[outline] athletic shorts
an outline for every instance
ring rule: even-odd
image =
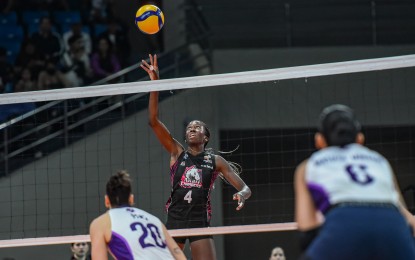
[[[209,227],[209,222],[204,221],[178,220],[174,219],[169,216],[166,223],[166,228],[170,230],[171,229],[181,229],[194,228],[198,228]],[[174,239],[177,243],[184,244],[185,244],[186,240],[189,239],[189,243],[191,243],[198,240],[205,239],[213,239],[213,236],[209,235],[205,235],[203,236],[194,236],[178,237],[174,237]]]
[[[305,259],[331,260],[333,259],[340,260],[344,259],[365,260],[373,259],[380,260],[402,260],[415,259],[415,245],[411,230],[405,219],[396,207],[352,206],[344,206],[331,209],[327,214],[323,225],[318,235],[310,245],[305,254]]]

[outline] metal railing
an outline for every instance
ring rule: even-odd
[[[146,94],[140,94],[124,95],[118,100],[113,102],[113,97],[109,96],[90,98],[85,101],[76,101],[75,107],[69,100],[53,101],[39,107],[25,114],[0,124],[0,131],[3,131],[3,141],[0,145],[0,167],[0,175],[7,175],[13,170],[36,159],[35,155],[39,152],[35,149],[42,145],[48,146],[46,153],[65,147],[74,141],[84,137],[94,131],[83,131],[72,136],[70,132],[93,121],[115,111],[117,115],[108,120],[107,124],[113,123],[146,107],[141,105],[131,106],[127,111],[126,106],[145,98]],[[198,10],[194,0],[187,0],[185,5],[187,27],[187,43],[157,57],[161,65],[160,74],[162,78],[169,78],[198,75],[200,71],[206,68],[211,69],[211,51],[209,41],[210,31],[201,14],[194,15]],[[148,77],[145,72],[139,69],[141,63],[137,63],[90,85],[101,85],[123,77],[127,78],[131,81],[147,80]],[[52,110],[57,114],[52,118],[35,125],[32,123]],[[19,124],[34,125],[29,129],[20,132],[14,130]],[[189,45],[199,45],[199,52],[195,53],[189,50]],[[194,61],[202,58],[203,62],[195,65]],[[161,95],[161,100],[171,95]],[[29,142],[22,145],[15,145],[21,142]],[[55,145],[46,145],[54,141]],[[17,132],[13,137],[9,134]],[[30,155],[24,154],[30,150]],[[77,116],[76,120],[70,121]],[[33,140],[29,139],[34,136]]]

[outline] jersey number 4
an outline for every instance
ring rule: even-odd
[[[150,223],[146,225],[142,223],[138,222],[135,222],[130,225],[131,230],[133,231],[137,231],[137,226],[140,226],[143,233],[142,234],[139,238],[139,242],[141,246],[143,249],[147,247],[153,247],[158,246],[156,247],[164,248],[166,247],[166,243],[164,242],[162,238],[159,230],[158,227]],[[153,237],[153,241],[149,242],[149,241],[146,242],[145,240],[148,236],[150,232],[152,239]],[[150,243],[153,242],[154,240],[154,243]]]
[[[189,190],[187,194],[184,196],[184,200],[188,200],[186,201],[190,204],[192,200],[192,190]]]

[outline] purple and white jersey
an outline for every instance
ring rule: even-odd
[[[131,207],[109,209],[109,214],[111,221],[112,236],[108,245],[108,249],[115,259],[121,260],[148,259],[174,259],[169,250],[166,244],[166,239],[164,235],[161,221],[156,217],[140,209]]]
[[[314,202],[317,208],[324,213],[334,204],[345,202],[374,203],[390,203],[398,205],[399,197],[394,185],[393,174],[392,170],[387,160],[379,154],[359,144],[351,144],[342,148],[338,147],[328,147],[313,153],[306,165],[305,179]]]

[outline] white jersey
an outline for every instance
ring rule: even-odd
[[[392,170],[387,160],[378,153],[358,144],[351,144],[344,147],[328,147],[314,153],[307,162],[305,177],[308,188],[316,205],[322,212],[326,212],[329,208],[335,204],[345,202],[374,203],[390,203],[398,205],[399,196],[395,188]]]
[[[110,242],[108,244],[108,248],[111,254],[118,260],[151,259],[174,259],[169,250],[166,244],[166,239],[164,235],[161,221],[156,217],[140,209],[131,207],[109,209],[109,214],[111,221],[111,227],[112,233]]]

